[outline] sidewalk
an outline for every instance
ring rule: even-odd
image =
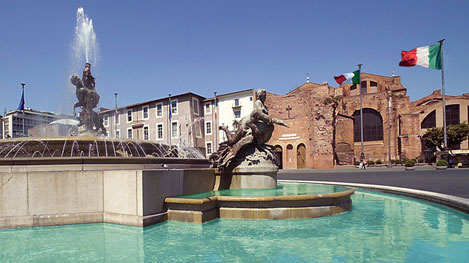
[[[433,167],[429,166],[417,166],[415,171],[405,171],[405,167],[399,166],[390,168],[384,167],[371,167],[365,170],[353,168],[322,170],[307,169],[295,170],[280,170],[278,174],[278,180],[285,180],[319,181],[330,182],[338,182],[364,184],[369,184],[408,188],[439,193],[443,194],[456,196],[465,198],[469,198],[469,168],[453,168],[445,170],[437,170]]]

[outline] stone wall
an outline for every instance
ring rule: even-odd
[[[0,228],[21,227],[101,222],[106,222],[137,226],[149,225],[166,219],[166,209],[164,205],[164,197],[208,191],[213,189],[215,181],[214,169],[173,169],[145,170],[139,169],[123,170],[116,170],[110,165],[102,165],[96,166],[90,165],[85,169],[79,166],[30,166],[0,167]]]
[[[266,105],[269,110],[269,114],[273,117],[284,120],[291,128],[276,126],[271,139],[268,144],[279,146],[282,148],[283,169],[295,169],[299,167],[298,159],[303,157],[299,155],[299,146],[304,145],[306,150],[305,159],[305,168],[309,168],[324,169],[333,167],[332,142],[331,134],[333,130],[332,123],[332,110],[330,106],[324,105],[324,99],[328,97],[329,87],[327,83],[321,84],[307,83],[283,96],[269,93],[267,96]]]

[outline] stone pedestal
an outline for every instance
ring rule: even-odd
[[[242,188],[242,189],[265,188],[277,188],[277,175],[278,169],[274,166],[267,167],[263,166],[253,166],[251,167],[238,167],[233,170],[231,180],[230,189],[237,189]]]

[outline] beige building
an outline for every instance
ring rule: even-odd
[[[203,122],[203,101],[205,98],[193,93],[186,93],[125,106],[117,109],[118,113],[116,118],[116,113],[115,109],[109,109],[98,112],[103,118],[103,123],[109,137],[118,138],[126,138],[140,140],[149,140],[168,145],[177,145],[181,144],[190,147],[195,147],[205,154],[205,147],[204,132],[202,128]],[[171,114],[169,114],[169,108],[171,108]],[[168,106],[171,102],[171,107]]]
[[[214,107],[215,97],[206,99],[204,101],[204,128],[205,132],[206,154],[207,157],[218,150],[219,143],[227,140],[225,133],[218,130],[218,126],[227,126],[230,130],[234,130],[234,124],[239,121],[243,117],[249,115],[253,109],[255,98],[255,93],[253,89],[243,90],[224,94],[216,95],[217,107]]]

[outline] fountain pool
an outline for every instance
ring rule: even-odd
[[[233,262],[414,262],[467,262],[469,242],[469,216],[451,209],[430,203],[400,196],[357,190],[353,196],[353,209],[345,213],[325,218],[281,220],[264,220],[260,221],[217,219],[202,225],[169,221],[145,228],[123,226],[104,223],[0,230],[0,262],[56,261],[61,262]]]

